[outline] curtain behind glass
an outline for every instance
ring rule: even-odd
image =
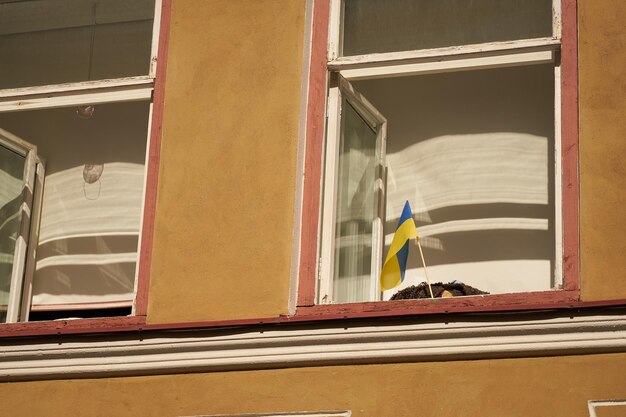
[[[83,304],[82,308],[97,308],[104,303],[130,303],[133,297],[144,180],[146,143],[150,103],[146,101],[103,104],[97,105],[92,118],[78,118],[75,107],[4,113],[0,114],[0,126],[37,146],[37,151],[46,161],[46,173],[41,210],[36,266],[33,281],[33,311],[42,308],[64,310],[71,304]]]
[[[146,75],[149,70],[155,0],[28,0],[6,3],[0,2],[0,89]]]
[[[334,301],[339,303],[363,301],[368,301],[371,282],[372,229],[373,220],[377,216],[375,193],[376,165],[376,144],[377,134],[364,121],[345,98],[342,104],[341,137],[339,160],[338,201],[336,224],[334,279]]]
[[[346,0],[343,21],[343,55],[353,55],[411,50],[544,37],[552,37],[552,0],[370,0]]]
[[[5,321],[6,317],[15,251],[16,241],[20,230],[21,220],[21,214],[23,179],[25,161],[24,157],[0,145],[0,323]]]

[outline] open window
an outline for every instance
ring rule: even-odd
[[[146,180],[147,154],[156,68],[157,34],[160,1],[82,0],[28,0],[17,2],[0,2],[0,189],[0,244],[2,260],[0,272],[0,322],[127,315],[132,313],[137,285],[137,269]]]
[[[329,75],[317,295],[317,304],[387,300],[399,290],[426,280],[419,255],[410,256],[403,284],[393,290],[381,292],[378,286],[380,270],[406,199],[411,205],[432,282],[460,281],[491,294],[539,292],[562,288],[564,280],[561,175],[561,0],[408,1],[332,0],[327,68]]]
[[[320,289],[321,299],[345,302],[355,299],[362,300],[375,299],[380,291],[376,278],[380,273],[382,262],[383,224],[385,204],[385,149],[387,122],[383,115],[348,82],[338,74],[333,80],[329,95],[330,113],[335,116],[328,123],[326,177],[329,178],[324,191],[326,215],[335,222],[324,222],[322,255],[320,266],[324,274],[332,274],[332,280],[324,280]]]
[[[33,201],[38,200],[41,190],[41,181],[43,177],[43,166],[37,155],[37,150],[35,146],[0,128],[0,310],[0,322],[17,320],[20,314],[21,298],[21,292],[27,259],[33,252],[28,250],[31,237],[31,218],[38,213],[38,207],[34,207]],[[38,197],[33,197],[36,192]]]

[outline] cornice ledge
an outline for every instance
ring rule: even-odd
[[[253,330],[156,332],[116,336],[62,337],[41,341],[4,341],[0,347],[0,381],[199,372],[370,363],[431,361],[616,352],[626,352],[626,314],[619,315],[567,316],[516,320],[513,316],[507,321],[487,322],[483,319],[469,318],[446,322],[410,323],[405,322],[370,325],[344,324],[257,328]]]

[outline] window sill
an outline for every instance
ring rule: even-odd
[[[123,317],[89,318],[81,319],[66,319],[46,321],[28,322],[12,323],[0,324],[0,338],[11,337],[40,336],[52,335],[75,334],[103,333],[141,330],[146,322],[146,316],[125,316]]]
[[[386,301],[342,304],[334,304],[303,306],[299,306],[296,316],[316,316],[321,319],[370,317],[457,313],[500,311],[515,311],[545,309],[572,308],[579,304],[579,290],[553,290],[551,291],[488,295],[463,296],[459,297]]]
[[[285,315],[234,320],[148,324],[145,315],[135,316],[51,321],[0,324],[0,339],[21,337],[73,335],[172,330],[206,329],[225,327],[243,327],[293,323],[321,322],[348,319],[394,317],[459,313],[477,313],[552,310],[575,310],[592,308],[626,306],[626,299],[619,299],[587,302],[579,300],[578,290],[554,290],[556,291],[447,298],[390,301],[329,305],[299,306],[295,315]]]

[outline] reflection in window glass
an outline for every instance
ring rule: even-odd
[[[544,37],[552,37],[552,0],[546,0],[356,0],[344,0],[343,29],[343,55],[355,55],[442,47]]]
[[[334,281],[334,301],[342,302],[367,301],[370,295],[372,244],[373,246],[373,221],[377,214],[377,206],[375,185],[377,165],[376,151],[377,135],[345,98],[342,107],[342,129],[339,158],[339,178],[337,200]]]
[[[61,108],[0,114],[0,127],[38,146],[38,155],[45,160],[46,170],[37,256],[33,287],[33,309],[83,309],[130,305],[133,295],[143,191],[145,158],[149,109],[148,101],[95,105],[93,112],[80,108]]]
[[[23,177],[25,161],[24,157],[5,147],[0,143],[0,323],[4,322],[6,318],[16,244],[21,222],[22,190],[24,184]]]
[[[154,8],[154,0],[27,0],[11,2],[0,2],[0,89],[146,75],[149,69]]]

